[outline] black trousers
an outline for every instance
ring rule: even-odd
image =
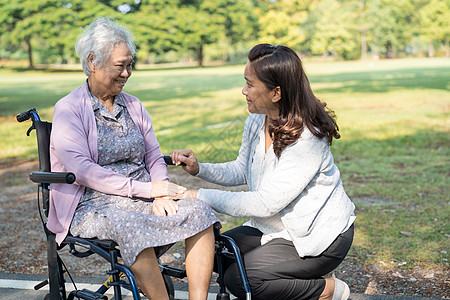
[[[252,293],[252,299],[273,300],[283,300],[318,299],[325,287],[325,279],[321,277],[332,271],[343,261],[349,250],[353,241],[354,228],[353,224],[346,232],[339,235],[336,239],[320,256],[300,258],[292,242],[281,238],[272,240],[261,246],[262,233],[258,229],[247,226],[241,226],[228,231],[223,234],[232,238],[240,248]],[[231,259],[224,261],[224,280],[227,288],[236,297],[245,299],[245,293],[240,278],[236,263]]]

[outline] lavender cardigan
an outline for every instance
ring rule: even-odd
[[[51,170],[55,172],[73,172],[76,176],[76,181],[73,185],[65,184],[50,184],[50,207],[47,226],[49,230],[56,234],[56,241],[59,245],[67,234],[77,205],[86,187],[105,193],[129,197],[135,197],[150,198],[152,186],[151,182],[140,182],[106,169],[97,164],[98,159],[97,138],[97,128],[86,81],[82,86],[76,89],[55,104],[50,146]],[[131,117],[143,136],[146,150],[145,155],[145,161],[146,167],[150,174],[152,181],[159,181],[168,180],[167,170],[153,130],[151,118],[143,105],[137,98],[123,92],[121,93],[128,111]]]

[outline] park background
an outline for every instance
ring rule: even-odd
[[[136,63],[153,64],[167,62],[196,62],[199,66],[207,62],[232,63],[245,63],[247,50],[257,42],[287,45],[305,56],[327,56],[348,60],[374,56],[387,58],[411,56],[449,56],[450,21],[448,0],[343,0],[121,0],[74,0],[70,1],[50,0],[0,0],[0,59],[3,65],[8,60],[25,60],[31,69],[37,64],[64,64],[79,63],[72,45],[81,29],[98,16],[113,16],[135,34],[138,50]]]
[[[39,229],[38,216],[32,215],[33,223],[17,218],[28,209],[34,213],[35,192],[24,195],[22,187],[30,182],[19,166],[35,164],[37,158],[35,137],[24,136],[29,124],[18,124],[13,116],[35,106],[44,120],[51,120],[54,104],[85,80],[73,47],[77,34],[97,16],[114,17],[134,34],[138,48],[135,69],[124,90],[139,97],[152,116],[157,137],[164,153],[183,148],[193,149],[202,161],[224,161],[234,159],[238,151],[247,109],[241,90],[244,83],[243,72],[247,52],[257,42],[288,45],[299,53],[316,95],[337,113],[342,138],[333,142],[332,151],[346,190],[356,205],[356,232],[354,244],[339,274],[347,281],[354,292],[443,297],[450,298],[449,267],[449,148],[450,62],[449,58],[450,0],[344,0],[230,0],[100,1],[88,0],[60,1],[42,0],[16,1],[0,0],[0,205],[1,211],[0,272],[14,272],[11,261],[25,262],[30,265],[17,270],[32,273],[46,273],[41,267],[45,262],[33,260],[26,251],[18,250],[15,242],[20,235],[25,239],[35,235],[29,228]],[[171,167],[172,180],[188,186],[200,184]],[[244,221],[221,216],[225,229],[240,224]]]

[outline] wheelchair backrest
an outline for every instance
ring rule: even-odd
[[[50,155],[50,138],[52,123],[43,121],[34,121],[34,124],[36,131],[38,149],[39,165],[39,170],[45,172],[51,172]]]
[[[52,123],[41,120],[37,112],[34,108],[19,114],[16,117],[19,122],[23,122],[31,119],[32,125],[27,132],[27,136],[29,136],[31,131],[35,129],[36,130],[36,134],[38,149],[39,170],[42,172],[51,172],[50,155],[50,136],[52,127]],[[46,217],[48,216],[49,198],[49,184],[45,183],[41,183],[40,185],[42,189],[42,206],[44,213]]]

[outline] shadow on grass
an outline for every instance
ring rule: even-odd
[[[341,177],[347,192],[352,199],[358,199],[363,205],[358,208],[363,209],[374,205],[398,207],[413,211],[418,210],[428,211],[427,216],[434,211],[436,217],[443,207],[448,207],[449,196],[445,196],[450,182],[450,135],[446,131],[428,130],[418,130],[414,134],[385,139],[374,139],[362,138],[345,141],[336,141],[332,148],[335,161],[341,172]]]
[[[363,72],[346,72],[328,75],[313,75],[309,77],[312,84],[318,83],[322,84],[333,83],[339,83],[341,86],[333,87],[321,87],[313,89],[318,93],[347,93],[351,92],[372,93],[380,93],[387,92],[399,89],[434,89],[448,91],[449,87],[450,70],[447,65],[439,67],[431,67],[390,70],[371,70]]]
[[[416,156],[419,151],[431,151],[439,150],[449,152],[450,136],[448,132],[429,129],[421,129],[410,135],[405,135],[382,139],[362,138],[347,140],[336,140],[333,142],[332,151],[336,160],[340,161],[351,160],[353,156],[368,158],[375,156],[388,157],[394,155]]]

